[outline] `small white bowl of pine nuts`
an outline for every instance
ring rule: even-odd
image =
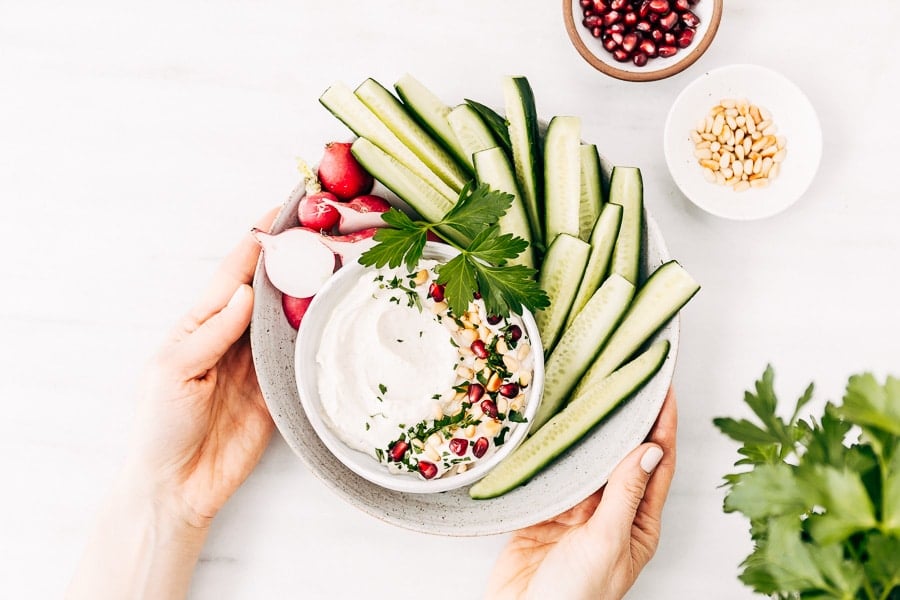
[[[780,213],[802,197],[814,178],[821,158],[822,144],[821,129],[814,109],[805,94],[793,83],[775,71],[754,65],[733,65],[708,72],[689,84],[680,94],[670,110],[665,129],[664,146],[667,163],[674,180],[686,197],[702,209],[720,217],[739,220],[761,219]]]

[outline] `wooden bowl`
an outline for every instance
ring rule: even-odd
[[[652,58],[644,67],[638,67],[631,62],[619,63],[613,57],[602,45],[600,39],[593,37],[588,29],[582,25],[583,11],[578,0],[563,0],[563,16],[568,36],[578,52],[593,67],[609,76],[626,81],[640,82],[660,80],[681,72],[698,60],[708,48],[716,35],[721,20],[723,9],[723,0],[700,0],[693,9],[701,21],[697,29],[693,43],[670,58]]]

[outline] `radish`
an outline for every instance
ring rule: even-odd
[[[344,234],[356,232],[364,229],[384,227],[386,224],[380,215],[391,208],[390,204],[381,197],[373,195],[357,196],[348,203],[339,203],[327,200],[321,202],[339,214],[338,232]]]
[[[338,264],[335,254],[339,257],[341,264],[358,260],[359,256],[374,245],[372,237],[377,229],[372,228],[344,236],[325,236],[308,228],[299,227],[289,229],[274,235],[253,228],[252,233],[263,248],[266,272],[273,285],[283,293],[296,298],[308,298],[318,292],[334,271]]]
[[[357,161],[350,152],[351,143],[332,142],[325,145],[325,150],[318,169],[318,178],[325,190],[332,193],[342,200],[349,200],[355,197],[370,193],[374,184],[374,179]]]
[[[298,163],[298,169],[304,177],[306,194],[300,201],[298,208],[298,218],[302,226],[319,231],[331,231],[337,224],[341,218],[339,212],[328,202],[338,202],[338,197],[331,193],[324,191],[317,177],[306,163],[300,159]]]
[[[282,303],[283,311],[289,323],[294,329],[298,329],[307,309],[313,298],[312,297],[300,298],[294,297],[287,294],[282,294]]]

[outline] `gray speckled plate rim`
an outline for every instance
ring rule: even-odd
[[[674,317],[653,339],[669,339],[671,346],[662,368],[638,393],[615,411],[588,436],[567,451],[528,483],[498,498],[478,501],[469,499],[466,488],[433,494],[411,494],[386,490],[359,477],[336,459],[318,438],[301,407],[294,372],[294,343],[296,334],[282,314],[280,294],[270,283],[260,259],[253,280],[256,296],[250,330],[254,362],[263,395],[278,430],[291,448],[320,480],[350,504],[383,521],[418,532],[462,537],[501,534],[542,522],[569,509],[604,485],[616,464],[645,439],[657,417],[673,375],[679,335],[679,316]],[[670,258],[654,218],[645,209],[642,255],[643,276]],[[296,207],[306,190],[302,180],[294,189],[274,222],[271,231],[277,232],[297,224]],[[394,197],[379,185],[375,192]],[[603,160],[604,174],[608,179],[609,165]]]

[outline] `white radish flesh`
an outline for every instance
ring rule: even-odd
[[[273,285],[285,294],[299,298],[314,296],[333,273],[335,265],[334,251],[322,241],[323,236],[304,228],[291,228],[274,236],[257,229],[251,231],[263,249],[266,272]]]

